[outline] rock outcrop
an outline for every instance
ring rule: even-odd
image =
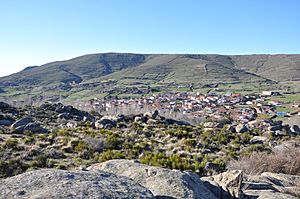
[[[204,181],[209,183],[205,183],[206,186],[214,193],[216,197],[221,198],[241,198],[243,194],[241,189],[242,185],[243,176],[243,172],[238,170],[233,170],[209,177],[204,177],[200,179]]]
[[[117,124],[116,119],[117,121],[117,118],[106,116],[102,117],[99,121],[98,119],[95,123],[95,127],[99,129],[101,128],[110,129],[116,126]]]
[[[262,173],[261,175],[246,175],[241,171],[236,170],[232,170],[216,175],[208,177],[202,177],[201,179],[207,187],[217,198],[224,199],[230,198],[259,199],[295,199],[300,197],[300,176],[282,174],[278,174],[269,172]]]
[[[26,117],[24,118],[23,118],[17,121],[11,125],[12,128],[16,128],[23,127],[28,124],[34,121],[33,120],[31,117]]]
[[[197,174],[190,172],[182,172],[178,170],[173,170],[150,166],[144,165],[139,163],[132,160],[113,160],[93,165],[86,169],[91,170],[101,170],[113,173],[117,175],[130,178],[136,182],[149,189],[156,197],[167,198],[177,198],[216,199],[216,198],[204,185],[200,179]]]
[[[199,176],[191,172],[185,172],[150,166],[141,164],[133,160],[111,160],[106,162],[95,164],[87,168],[75,171],[52,169],[43,169],[31,171],[4,179],[0,180],[0,198],[87,198],[142,198],[171,199],[175,198],[206,199],[295,199],[300,197],[300,176],[281,174],[266,172],[259,175],[247,175],[239,170],[232,170],[208,177],[199,178]],[[60,155],[53,151],[54,155]]]
[[[117,176],[113,174],[101,171],[68,171],[53,169],[42,169],[39,170],[28,172],[12,177],[0,181],[0,198],[54,198],[52,199],[69,198],[77,199],[82,198],[154,198],[152,193],[150,191],[128,178]]]

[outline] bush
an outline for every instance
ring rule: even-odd
[[[124,159],[125,157],[122,153],[122,152],[115,150],[110,150],[106,151],[100,154],[98,158],[98,161],[103,162],[114,159]]]
[[[191,147],[195,147],[197,144],[197,143],[196,139],[186,139],[184,142],[184,144]]]
[[[38,155],[32,163],[31,166],[35,168],[42,168],[47,167],[47,160],[48,160],[46,156],[42,155],[39,156]]]
[[[254,152],[249,156],[243,157],[236,161],[229,162],[228,169],[235,169],[242,170],[249,174],[259,174],[264,172],[268,172],[281,173],[295,175],[300,175],[300,143],[299,146],[295,145],[291,145],[281,150],[274,150],[271,152]]]
[[[121,149],[122,143],[118,135],[116,134],[111,134],[113,135],[109,135],[106,139],[106,147],[107,149],[114,150]]]
[[[23,161],[19,160],[14,160],[4,161],[0,160],[0,178],[8,177],[22,173],[26,171],[29,167],[29,165],[25,164]]]
[[[80,140],[79,141],[75,140],[74,143],[74,149],[76,152],[80,152],[84,150],[89,150],[91,149],[89,145],[84,141]]]
[[[18,143],[19,143],[17,139],[10,138],[6,140],[4,144],[4,148],[9,149],[17,149],[18,147]]]
[[[254,152],[261,152],[265,151],[266,152],[270,152],[270,150],[266,145],[260,144],[254,144],[250,145],[246,148],[240,151],[240,155],[241,157],[245,156],[249,156]]]
[[[57,135],[60,136],[71,136],[71,133],[69,129],[60,129],[59,131],[58,129]]]
[[[88,145],[97,152],[102,152],[104,148],[105,144],[105,140],[101,138],[98,138],[86,137],[84,140],[87,145]]]
[[[33,136],[26,136],[28,137],[24,138],[24,143],[27,144],[33,144],[35,141],[35,137]]]
[[[186,170],[190,170],[198,172],[201,171],[202,173],[204,165],[189,158],[185,157],[181,157],[178,155],[173,155],[167,156],[167,155],[163,153],[158,153],[148,152],[140,159],[141,163],[146,164],[153,166],[160,166],[171,169]]]

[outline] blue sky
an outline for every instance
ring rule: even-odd
[[[248,54],[265,53],[269,54],[284,53],[300,53],[300,0],[178,0],[47,0],[0,0],[0,76],[4,76],[22,69],[27,66],[44,64],[48,62],[67,59],[89,53],[108,52],[157,53],[207,53],[230,54]]]

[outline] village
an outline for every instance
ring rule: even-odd
[[[198,123],[208,119],[215,121],[221,120],[227,118],[237,122],[245,124],[258,118],[265,119],[273,119],[277,117],[282,118],[287,118],[296,115],[300,115],[300,104],[286,104],[279,100],[272,100],[272,96],[277,96],[282,95],[278,92],[264,91],[259,95],[245,95],[228,93],[224,95],[210,94],[205,95],[198,93],[178,92],[162,94],[154,94],[138,98],[130,98],[120,99],[116,98],[108,99],[99,99],[95,98],[85,103],[80,103],[76,104],[77,108],[90,111],[93,110],[105,115],[126,114],[124,115],[143,113],[151,111],[158,110],[159,114],[166,116],[173,117],[177,119],[195,119]],[[278,107],[291,107],[289,112],[278,111]]]

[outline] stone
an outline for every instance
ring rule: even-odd
[[[281,199],[286,198],[290,198],[292,199],[300,195],[300,190],[299,186],[300,182],[300,176],[283,174],[273,173],[269,172],[265,172],[260,175],[245,175],[243,181],[243,185],[242,190],[244,190],[244,194],[245,198],[258,198],[267,199],[276,198]]]
[[[48,103],[47,102],[43,104],[39,107],[43,110],[46,111],[55,111],[55,110],[57,106],[57,104],[54,104]]]
[[[147,112],[143,114],[143,116],[151,119],[156,119],[159,115],[159,114],[158,110],[153,111],[155,112]]]
[[[70,171],[54,169],[40,169],[42,170],[31,171],[12,177],[0,180],[0,198],[50,198],[54,199],[67,198],[79,199],[84,198],[142,198],[146,199],[154,198],[152,193],[147,189],[128,178],[117,176],[113,174],[101,171]]]
[[[94,122],[93,118],[88,112],[82,111],[77,109],[72,106],[65,106],[61,104],[58,104],[55,109],[55,112],[60,114],[57,116],[60,118],[68,119],[72,119],[77,121],[81,121],[85,119],[87,121]],[[84,118],[85,117],[87,118]]]
[[[299,126],[295,125],[293,125],[292,127],[291,125],[290,131],[295,134],[300,135],[300,130]]]
[[[214,182],[212,177],[201,177],[201,181],[203,182],[204,186],[206,186],[212,193],[215,197],[219,199],[223,199],[224,192],[220,186],[215,182]],[[226,193],[225,196],[226,198]]]
[[[268,138],[267,137],[259,136],[253,136],[255,137],[251,138],[250,143],[253,144],[263,144],[267,142],[268,140]]]
[[[84,116],[83,118],[83,122],[91,122],[91,123],[95,122],[95,118],[91,116]]]
[[[291,195],[277,192],[262,192],[257,199],[298,199],[300,198]]]
[[[173,170],[162,168],[145,165],[139,163],[135,161],[129,160],[111,160],[106,162],[93,165],[87,168],[89,170],[101,170],[113,173],[118,176],[121,176],[130,178],[139,184],[147,188],[158,198],[177,198],[216,199],[216,197],[205,187],[203,183],[200,179],[197,174],[190,172],[182,172],[178,170]]]
[[[4,102],[0,102],[0,111],[4,113],[15,113],[13,114],[17,113],[17,109],[16,108],[11,106],[8,104]]]
[[[156,118],[160,115],[159,114],[158,110],[155,110],[152,115],[151,118],[152,119],[158,119]]]
[[[285,187],[296,186],[300,185],[300,176],[291,175],[285,174],[280,174],[269,172],[265,172],[260,175],[264,177],[271,181],[274,185],[283,186]]]
[[[147,124],[156,124],[158,121],[154,119],[148,119],[147,122]]]
[[[280,131],[278,130],[274,132],[271,132],[271,134],[278,136],[283,136],[287,135],[287,132],[285,131]]]
[[[69,113],[61,113],[57,115],[58,118],[63,119],[67,119],[67,120],[71,118],[71,117]]]
[[[268,127],[268,131],[279,131],[283,129],[284,128],[280,125],[274,125],[276,126],[272,126]]]
[[[101,119],[96,121],[95,123],[95,127],[99,129],[103,128],[108,129],[115,127],[116,127],[117,124],[116,119],[117,118],[109,117],[102,117]]]
[[[203,124],[204,128],[214,128],[215,126],[216,125],[212,122],[206,122]]]
[[[233,125],[229,125],[227,128],[227,130],[233,133],[236,132],[235,126]]]
[[[0,126],[10,126],[14,123],[13,122],[12,120],[2,119],[4,120],[0,120]]]
[[[66,126],[68,128],[76,128],[78,125],[79,124],[75,121],[71,121],[67,123]]]
[[[9,115],[4,115],[0,114],[0,126],[11,126],[14,122],[15,120]]]
[[[16,128],[27,125],[29,123],[33,122],[33,119],[30,117],[25,117],[25,118],[18,120],[10,126],[13,128]]]
[[[242,185],[243,177],[243,172],[240,170],[233,170],[231,171],[223,172],[223,173],[216,175],[214,175],[209,178],[201,178],[201,180],[203,180],[207,182],[212,182],[209,184],[211,184],[208,188],[212,186],[212,185],[216,183],[220,187],[222,188],[222,194],[221,194],[224,198],[228,198],[232,197],[234,198],[238,198],[242,197],[243,194],[241,189]]]
[[[0,110],[6,110],[11,108],[12,107],[8,104],[4,102],[0,102]]]
[[[151,112],[147,112],[142,115],[145,117],[151,118],[152,117],[152,113]]]
[[[23,131],[30,131],[34,133],[47,133],[48,131],[48,130],[42,127],[41,127],[39,123],[33,122],[35,123],[28,123],[23,129]]]
[[[134,118],[134,122],[139,123],[146,123],[148,119],[148,118],[144,116],[142,117],[137,116],[137,117]]]
[[[60,149],[64,152],[67,153],[73,153],[73,148],[70,146],[64,146]]]
[[[235,128],[236,132],[239,133],[243,133],[248,131],[249,130],[247,126],[243,124],[238,124]]]
[[[189,122],[176,120],[169,118],[165,118],[164,122],[168,125],[190,125],[190,123]]]

